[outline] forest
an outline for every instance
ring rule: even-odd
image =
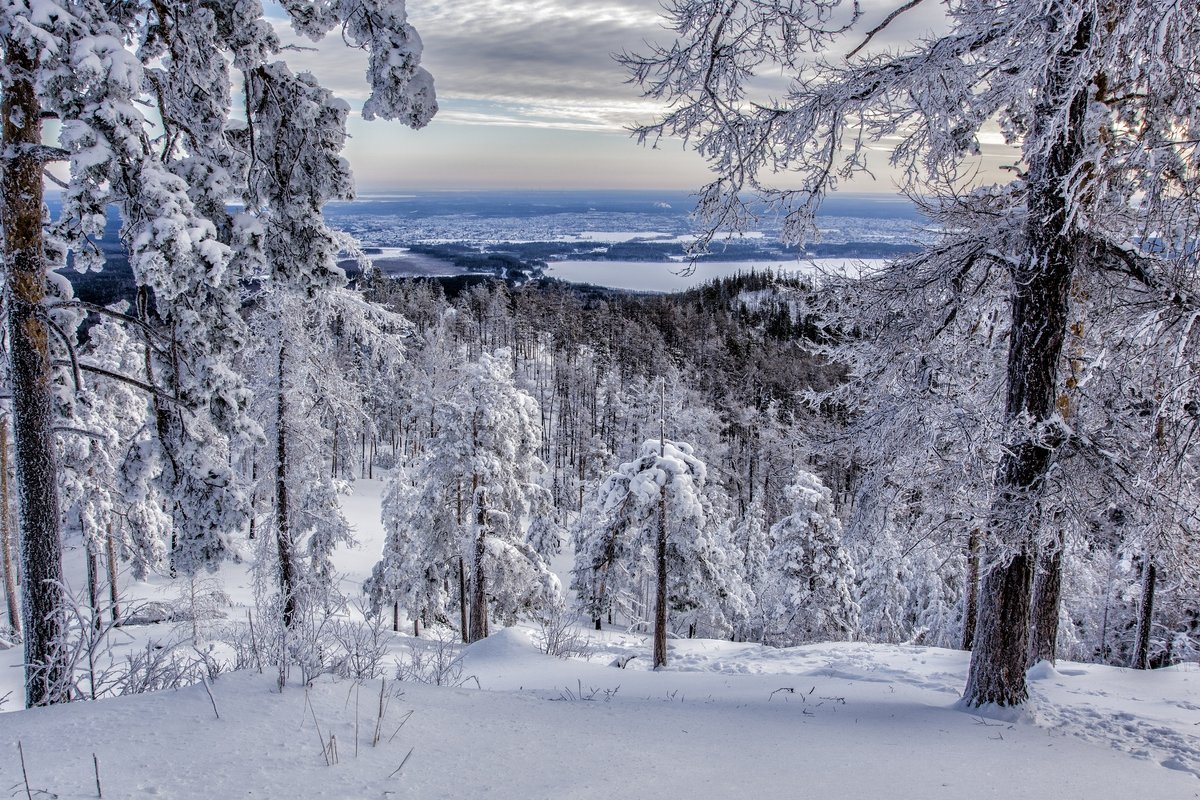
[[[492,653],[529,628],[546,655],[579,656],[588,636],[637,636],[639,659],[657,675],[699,658],[688,641],[759,646],[785,660],[840,642],[969,652],[961,709],[1022,709],[1057,661],[1158,670],[1200,662],[1200,494],[1197,483],[1200,155],[1200,6],[1147,0],[953,0],[929,34],[896,49],[879,43],[918,0],[867,23],[858,3],[671,0],[662,37],[616,56],[657,116],[633,130],[642,145],[681,141],[703,157],[713,176],[696,192],[694,261],[767,219],[781,231],[780,251],[891,257],[877,268],[805,276],[759,269],[661,296],[568,284],[542,277],[543,260],[575,251],[531,242],[485,252],[452,242],[423,248],[481,275],[440,281],[387,278],[357,241],[327,223],[321,208],[356,194],[345,150],[350,115],[423,129],[439,107],[417,32],[398,0],[238,1],[32,0],[0,9],[3,102],[4,402],[0,427],[0,549],[7,605],[0,642],[20,652],[25,708],[194,685],[208,691],[219,673],[255,669],[309,690],[320,676],[444,683],[459,652]],[[865,172],[882,149],[899,188],[922,212],[928,244],[820,244],[817,214],[825,197]],[[354,109],[298,66],[304,51],[282,43],[277,23],[315,42],[327,36],[367,52],[366,99]],[[347,510],[378,479],[381,530],[365,581],[347,581],[336,566],[360,527]],[[115,644],[161,622],[191,630],[171,646]],[[608,257],[663,258],[680,245],[635,241],[611,246]],[[246,568],[254,599],[235,605],[214,576]],[[403,642],[436,642],[434,654],[390,661]],[[166,583],[177,601],[147,601],[145,587]],[[986,167],[993,141],[1006,147],[1002,169]]]

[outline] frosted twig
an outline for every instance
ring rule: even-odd
[[[219,721],[220,717],[215,698],[212,692],[207,675],[201,675],[201,681],[208,696],[216,717]]]
[[[394,776],[401,771],[401,770],[407,762],[413,751],[416,747],[410,749],[398,767],[388,777],[390,778]]]
[[[29,782],[25,761],[22,742],[18,739],[18,747],[24,784],[28,800],[32,800],[32,795]]]
[[[329,753],[326,748],[325,742],[319,728],[319,723],[315,714],[315,709],[309,700],[308,689],[306,686],[305,693],[305,705],[311,713],[314,723],[315,730],[317,735],[323,756],[325,759],[327,766],[331,765]]]
[[[415,712],[415,708],[405,714],[396,730],[389,739],[389,744],[393,741],[395,737]]]

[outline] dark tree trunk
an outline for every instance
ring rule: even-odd
[[[12,556],[10,501],[8,474],[8,417],[3,417],[0,421],[0,555],[2,559],[9,627],[19,638],[21,634],[21,624],[19,607],[17,602],[16,577]]]
[[[252,541],[256,539],[257,532],[256,528],[257,492],[257,462],[255,458],[251,465],[251,492],[249,506],[249,523],[248,538]]]
[[[471,587],[470,629],[469,642],[479,641],[488,635],[487,630],[486,579],[484,565],[486,550],[486,525],[487,513],[483,497],[483,491],[478,491],[477,495],[478,499],[477,518],[477,531],[475,542]]]
[[[1135,669],[1144,670],[1149,668],[1149,651],[1156,580],[1156,566],[1148,553],[1143,566],[1142,587],[1142,594],[1138,618],[1135,650],[1131,665]]]
[[[666,629],[667,625],[667,544],[666,503],[665,494],[660,499],[660,503],[656,541],[656,594],[654,628],[654,667],[665,666],[667,661]]]
[[[1059,531],[1055,541],[1049,544],[1039,556],[1038,571],[1033,589],[1031,642],[1028,662],[1030,666],[1042,660],[1055,662],[1062,580],[1062,561],[1064,541],[1063,532]]]
[[[88,599],[93,627],[97,629],[101,628],[103,624],[100,608],[100,596],[98,558],[94,542],[91,539],[86,530],[84,530],[85,548],[86,576]]]
[[[399,610],[398,601],[393,601],[393,623],[392,627],[394,632],[399,632]]]
[[[119,591],[118,582],[117,557],[115,540],[113,534],[112,523],[110,522],[107,527],[106,543],[107,559],[107,571],[109,588],[111,620],[115,626],[120,620]]]
[[[293,544],[291,539],[288,479],[286,416],[287,412],[285,371],[286,367],[285,349],[281,340],[278,356],[278,386],[276,432],[276,510],[277,546],[279,562],[279,578],[283,604],[282,615],[284,626],[290,629],[295,619],[296,607]]]
[[[982,582],[976,635],[964,698],[966,706],[989,704],[1008,706],[1024,703],[1028,696],[1025,671],[1029,650],[1028,628],[1040,495],[1057,443],[1055,435],[1039,428],[1054,417],[1057,373],[1067,326],[1071,277],[1079,249],[1077,233],[1072,228],[1069,185],[1084,156],[1084,120],[1089,99],[1085,89],[1068,96],[1079,59],[1090,44],[1094,15],[1084,14],[1069,48],[1054,55],[1034,114],[1034,142],[1052,133],[1055,137],[1045,152],[1030,154],[1027,186],[1026,252],[1014,272],[1011,343],[1008,355],[1005,416],[1009,433],[996,474],[996,490],[987,531],[992,540],[992,564]],[[1063,122],[1056,132],[1046,129],[1058,118]]]
[[[969,533],[967,548],[967,554],[964,594],[964,613],[961,646],[963,650],[969,651],[973,648],[978,610],[979,575],[980,569],[979,553],[980,537],[980,530],[976,528]]]
[[[53,436],[52,365],[48,330],[41,307],[47,281],[42,237],[43,163],[36,149],[41,145],[41,111],[33,81],[38,59],[20,43],[9,38],[3,42],[7,75],[3,93],[3,165],[0,192],[4,232],[5,298],[7,308],[20,537],[26,702],[29,707],[67,701],[64,684],[65,668],[62,640],[66,632],[63,603],[57,467]]]
[[[463,558],[460,555],[458,563],[458,572],[460,611],[460,627],[462,639],[464,643],[469,642],[469,620],[466,591],[465,567]]]

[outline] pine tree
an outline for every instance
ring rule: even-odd
[[[87,239],[103,235],[106,203],[117,203],[124,219],[122,233],[139,290],[133,322],[147,349],[141,375],[115,377],[146,389],[154,405],[154,439],[138,449],[162,467],[150,475],[169,507],[174,567],[189,573],[220,557],[245,518],[247,502],[230,464],[231,451],[255,434],[246,412],[249,398],[230,363],[247,335],[240,318],[239,254],[255,230],[234,224],[224,207],[260,154],[238,150],[246,129],[232,122],[228,66],[266,82],[277,80],[281,97],[295,86],[271,61],[281,48],[258,2],[101,3],[50,0],[7,7],[0,15],[0,39],[6,66],[3,87],[3,217],[22,555],[28,705],[63,701],[62,614],[58,476],[53,437],[53,365],[71,339],[46,313],[47,306],[74,302],[61,294],[47,301],[48,273],[72,252],[76,269],[98,269],[104,257]],[[431,77],[419,66],[420,44],[399,3],[388,0],[339,0],[325,4],[287,3],[285,9],[299,30],[316,39],[339,25],[346,41],[370,50],[368,77],[372,90],[362,113],[423,125],[436,110]],[[47,159],[69,159],[70,175],[63,193],[63,213],[48,231],[43,228],[42,169]],[[41,119],[57,116],[61,149],[42,146]],[[307,141],[288,158],[309,160]],[[319,206],[304,211],[309,220],[319,220]]]
[[[669,608],[683,611],[700,606],[719,611],[701,598],[712,593],[718,572],[715,555],[718,550],[709,531],[709,502],[703,493],[707,471],[705,464],[694,456],[690,445],[661,438],[644,442],[639,458],[624,463],[599,486],[589,507],[598,511],[594,519],[604,521],[581,524],[575,529],[576,555],[573,584],[589,612],[596,619],[619,603],[631,614],[639,605],[628,597],[646,584],[654,587],[653,615],[654,666],[667,664],[666,639]]]
[[[786,491],[791,513],[772,526],[770,532],[772,544],[767,563],[771,582],[764,591],[771,620],[767,633],[769,643],[787,646],[813,641],[852,638],[859,628],[859,609],[853,598],[854,568],[841,542],[841,525],[831,505],[831,494],[817,476],[800,470]]]
[[[491,615],[508,625],[553,603],[559,595],[558,581],[528,537],[528,521],[549,514],[549,493],[538,481],[544,467],[536,455],[542,441],[536,401],[513,384],[510,352],[502,349],[494,355],[482,353],[477,362],[466,364],[437,411],[437,432],[427,443],[425,454],[409,474],[397,472],[386,490],[383,521],[389,536],[368,588],[377,602],[406,600],[417,610],[444,613],[444,585],[461,580],[460,611],[464,620],[463,641],[476,641],[488,635]]]

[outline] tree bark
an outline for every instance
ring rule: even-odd
[[[463,558],[460,556],[458,560],[458,574],[460,609],[460,629],[463,643],[469,643],[469,620],[466,591],[465,567]]]
[[[479,641],[487,636],[486,579],[484,565],[486,550],[486,519],[487,515],[483,490],[477,491],[477,532],[475,540],[471,587],[470,629],[469,642]]]
[[[1038,570],[1034,585],[1032,607],[1032,636],[1028,661],[1031,666],[1042,660],[1055,662],[1062,581],[1062,561],[1064,541],[1063,531],[1059,530],[1055,541],[1039,555]]]
[[[17,600],[16,575],[12,558],[10,500],[8,477],[8,417],[0,418],[0,552],[2,559],[9,627],[19,639],[21,635],[21,627],[20,612]]]
[[[22,43],[9,38],[3,42],[7,80],[3,88],[3,175],[0,179],[6,270],[5,300],[7,306],[19,514],[26,697],[28,707],[67,701],[62,639],[67,634],[63,608],[61,544],[59,526],[58,472],[53,436],[52,367],[48,328],[41,308],[47,280],[42,238],[43,164],[35,150],[41,145],[41,111],[34,84],[37,59]]]
[[[278,355],[278,385],[276,431],[276,510],[277,546],[279,565],[279,578],[283,604],[282,615],[284,626],[290,629],[294,623],[296,610],[294,562],[292,549],[288,481],[286,418],[287,413],[285,372],[286,368],[285,348],[281,339]]]
[[[973,648],[978,610],[978,601],[980,562],[979,558],[980,532],[978,528],[974,528],[969,534],[967,548],[967,560],[964,591],[964,613],[961,645],[961,649],[969,651]]]
[[[1084,156],[1084,121],[1089,98],[1085,88],[1070,94],[1078,59],[1090,44],[1095,15],[1088,13],[1081,19],[1070,46],[1054,55],[1035,110],[1031,142],[1054,136],[1045,151],[1030,153],[1027,186],[1026,252],[1014,273],[1011,340],[1008,356],[1005,416],[1009,433],[996,474],[996,490],[987,530],[992,540],[991,565],[982,583],[975,642],[963,701],[967,706],[1021,704],[1028,698],[1025,671],[1029,650],[1029,619],[1036,533],[1040,522],[1039,497],[1057,445],[1057,436],[1043,427],[1054,418],[1057,373],[1067,326],[1071,277],[1079,248],[1079,237],[1071,222],[1069,186]],[[1057,130],[1048,127],[1062,120]]]
[[[1138,618],[1135,650],[1131,665],[1135,669],[1144,670],[1149,668],[1149,652],[1156,581],[1156,567],[1151,556],[1147,553],[1144,560],[1142,582],[1142,594]]]
[[[83,534],[85,545],[86,579],[89,605],[91,613],[92,626],[98,630],[103,624],[100,609],[100,595],[98,561],[95,544],[85,528]]]
[[[106,546],[107,554],[107,570],[109,587],[111,620],[115,626],[120,620],[118,577],[116,547],[111,522],[109,522],[107,528]]]
[[[667,536],[665,486],[660,501],[656,539],[656,594],[654,632],[654,667],[665,666],[667,662],[666,630],[667,624]]]

